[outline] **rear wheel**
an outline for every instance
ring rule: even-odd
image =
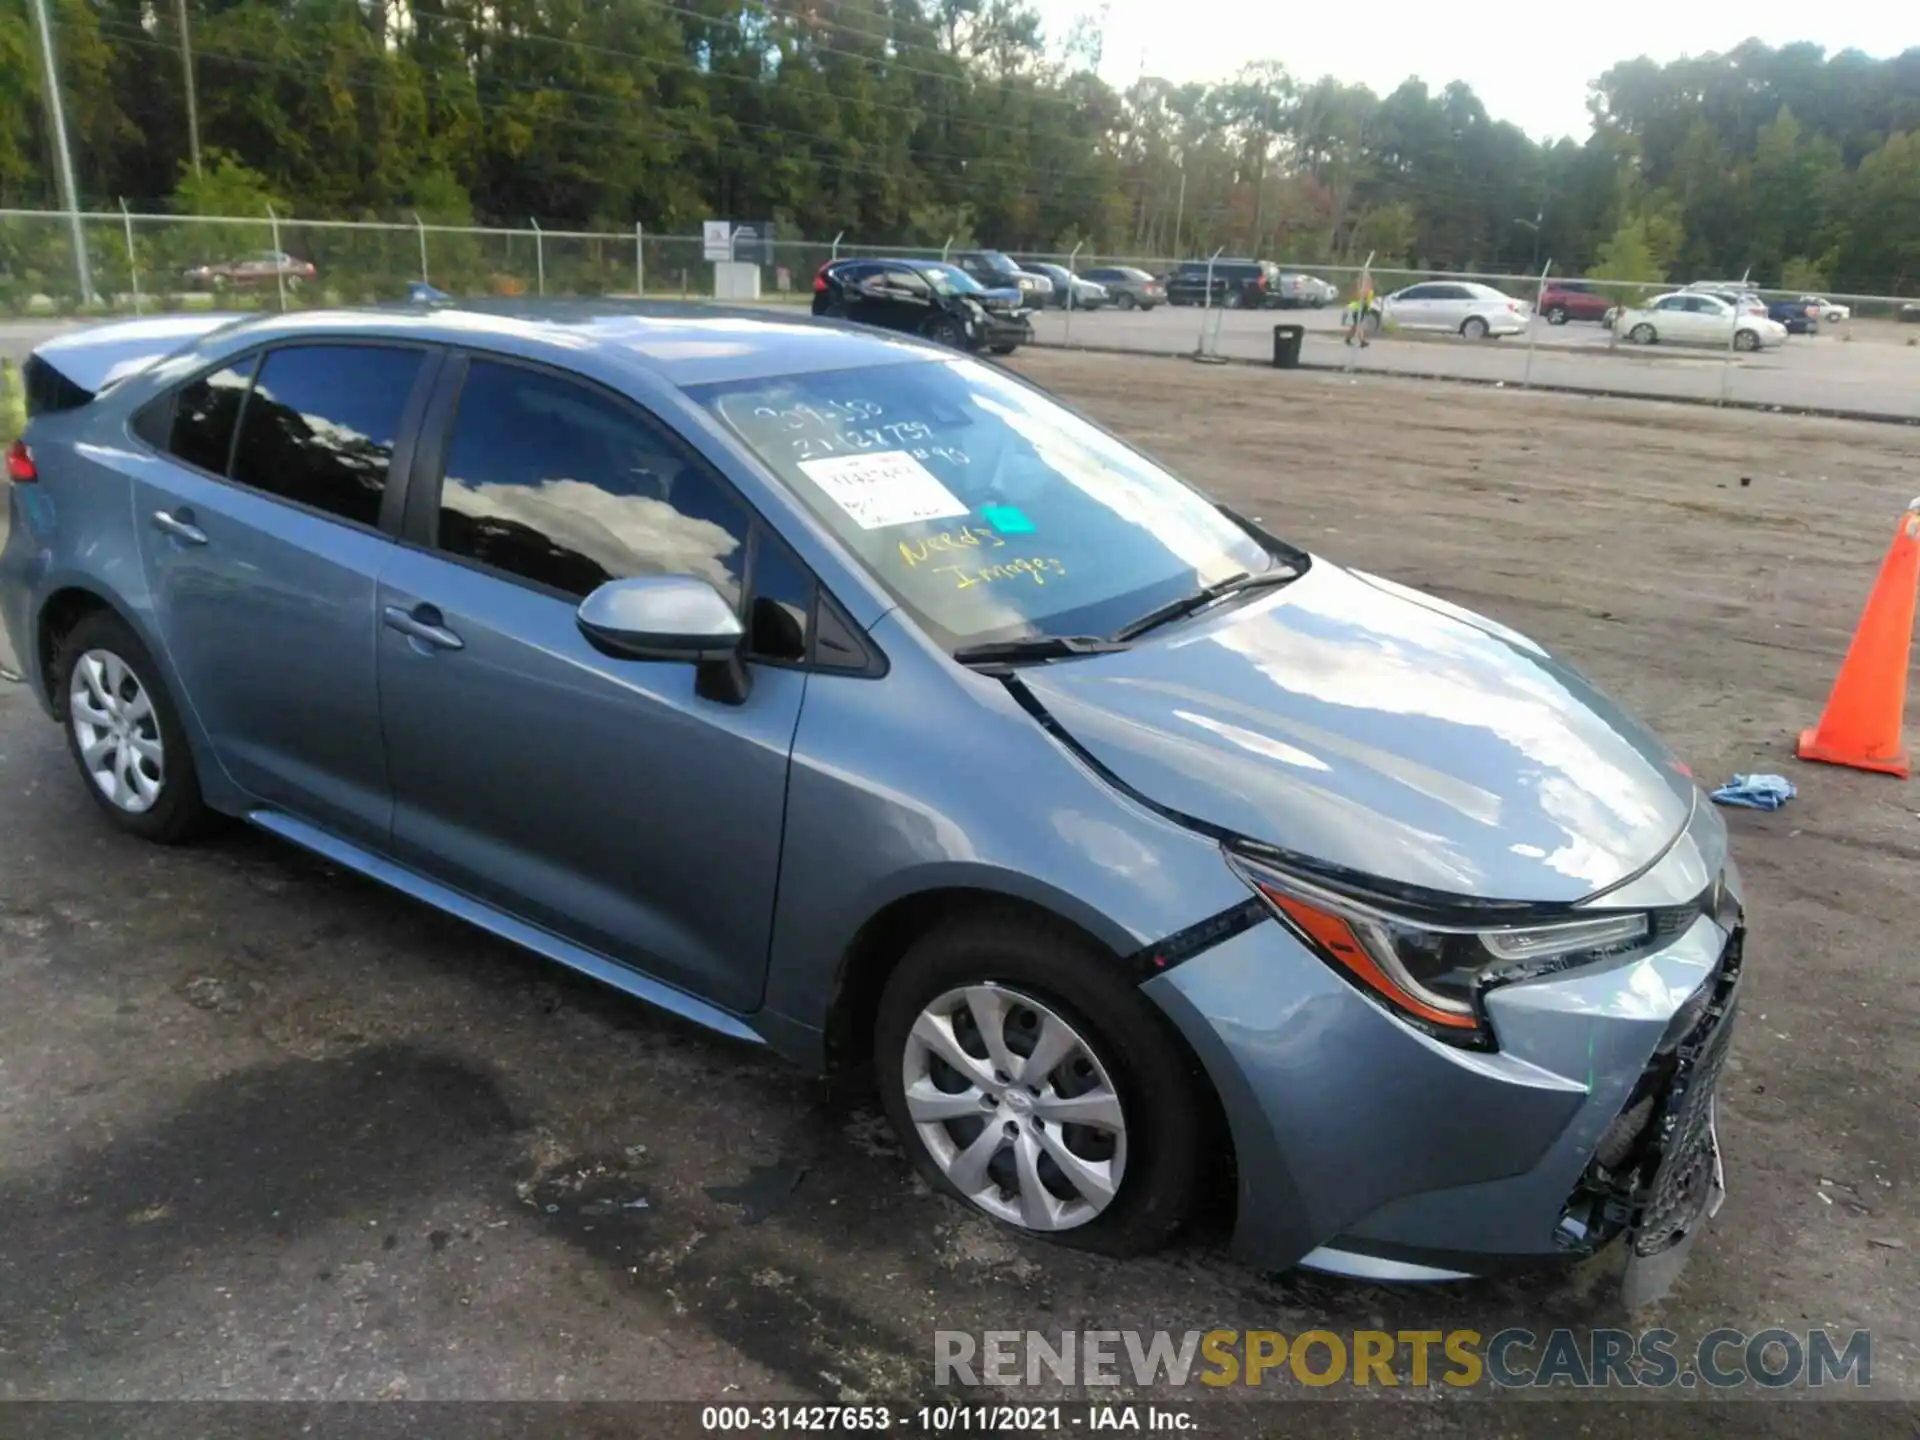
[[[1643,322],[1633,326],[1629,332],[1628,337],[1632,342],[1642,345],[1652,345],[1657,343],[1657,334],[1654,327],[1650,323]]]
[[[1760,347],[1760,335],[1752,329],[1739,329],[1734,336],[1734,346],[1736,350],[1747,352],[1757,351]]]
[[[201,829],[208,818],[193,761],[172,701],[161,685],[158,669],[141,641],[119,617],[103,609],[83,617],[62,640],[55,660],[53,684],[64,705],[68,747],[93,799],[119,830],[164,845],[179,842]]]
[[[1567,310],[1561,306],[1551,306],[1545,312],[1545,318],[1550,325],[1565,325],[1569,318]]]
[[[1242,308],[1245,303],[1242,293],[1237,290],[1227,292],[1223,303],[1225,308],[1232,309]]]
[[[1106,955],[1030,919],[1002,915],[957,923],[926,936],[911,949],[887,983],[875,1028],[876,1068],[888,1117],[924,1178],[1001,1222],[1060,1242],[1115,1255],[1139,1253],[1163,1244],[1187,1217],[1200,1173],[1201,1096],[1189,1063],[1162,1018]]]
[[[1123,291],[1118,297],[1116,303],[1118,308],[1124,310],[1131,310],[1136,307],[1137,301],[1131,293]]]
[[[1470,340],[1478,340],[1485,339],[1489,332],[1488,322],[1484,318],[1477,316],[1470,316],[1462,324],[1460,328],[1460,335]]]

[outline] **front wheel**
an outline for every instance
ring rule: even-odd
[[[60,642],[52,678],[56,694],[62,697],[68,747],[94,801],[119,830],[161,844],[178,843],[201,829],[208,818],[191,753],[171,699],[162,687],[158,669],[142,642],[116,614],[98,610],[82,618]]]
[[[1648,323],[1643,322],[1633,326],[1628,333],[1628,338],[1633,342],[1640,345],[1652,345],[1657,343],[1657,334],[1654,327]]]
[[[923,337],[936,344],[956,349],[966,349],[966,334],[960,322],[951,316],[939,315],[926,322],[921,331]]]
[[[1484,318],[1476,316],[1470,316],[1461,324],[1460,333],[1465,339],[1477,341],[1485,339],[1489,332],[1489,327],[1487,322]]]
[[[1203,1110],[1192,1070],[1164,1019],[1105,955],[1034,920],[1004,914],[964,921],[931,933],[913,946],[886,985],[875,1029],[875,1065],[888,1118],[920,1173],[934,1186],[1002,1222],[1048,1239],[1112,1255],[1138,1254],[1161,1245],[1178,1229],[1190,1209],[1199,1178]]]

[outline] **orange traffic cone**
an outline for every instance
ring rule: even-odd
[[[1801,733],[1797,753],[1800,758],[1907,777],[1909,759],[1902,745],[1902,725],[1917,588],[1920,584],[1920,499],[1916,499],[1904,514],[1818,725]]]

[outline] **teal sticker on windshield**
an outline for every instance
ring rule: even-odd
[[[1001,533],[1010,534],[1032,533],[1035,529],[1033,522],[1018,508],[1010,506],[990,505],[982,506],[980,512],[987,522]]]

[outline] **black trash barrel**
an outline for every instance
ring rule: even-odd
[[[1276,368],[1298,368],[1305,327],[1297,324],[1279,324],[1274,327],[1273,363]]]

